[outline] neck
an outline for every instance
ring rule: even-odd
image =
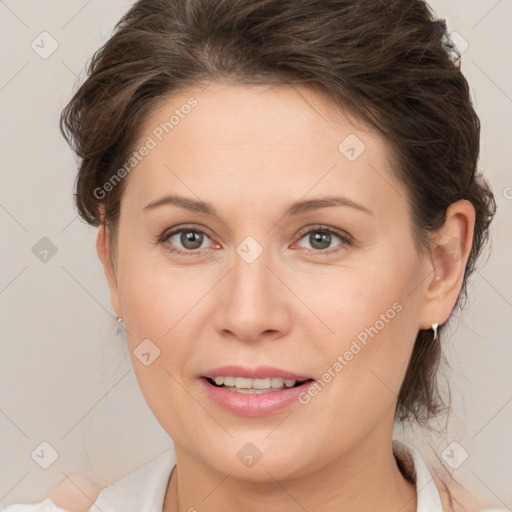
[[[297,478],[278,481],[269,476],[269,480],[265,482],[255,482],[238,479],[229,474],[222,474],[176,446],[177,464],[171,476],[164,503],[163,512],[211,512],[220,510],[228,512],[266,512],[270,510],[279,510],[283,512],[294,512],[307,510],[347,512],[357,510],[399,510],[403,512],[415,512],[417,506],[415,485],[406,480],[398,468],[392,452],[392,442],[389,436],[389,443],[382,443],[382,439],[365,440],[364,445],[357,447],[313,473]]]

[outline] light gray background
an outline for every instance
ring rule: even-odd
[[[139,391],[123,339],[113,318],[106,284],[95,250],[95,230],[80,222],[73,208],[72,198],[76,161],[57,128],[60,111],[69,100],[88,58],[109,36],[114,25],[132,2],[127,0],[76,0],[70,1],[0,0],[0,29],[2,64],[0,68],[1,152],[0,220],[2,231],[0,294],[2,347],[0,357],[1,392],[0,427],[1,459],[0,504],[46,498],[49,488],[76,470],[107,485],[173,445],[154,418]],[[482,125],[480,166],[492,183],[499,209],[492,229],[493,250],[487,264],[475,273],[470,289],[471,298],[462,317],[451,323],[452,336],[446,342],[454,404],[447,434],[427,436],[419,431],[402,435],[412,436],[417,447],[428,441],[422,452],[435,461],[452,441],[458,441],[456,456],[470,455],[457,469],[446,468],[485,503],[512,507],[512,426],[511,345],[512,288],[511,253],[512,177],[510,169],[512,86],[509,51],[512,46],[512,0],[437,0],[430,2],[439,17],[446,18],[449,30],[458,32],[470,45],[462,57],[462,69],[469,82]],[[50,443],[60,456],[44,471],[30,456],[43,440]],[[50,33],[60,46],[44,60],[30,46],[44,30]],[[48,237],[57,248],[57,254],[42,263],[31,250],[42,237]]]

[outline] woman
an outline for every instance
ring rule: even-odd
[[[81,159],[75,198],[82,218],[98,228],[97,247],[111,293],[112,306],[124,328],[138,382],[150,408],[174,442],[176,452],[168,452],[103,490],[94,505],[100,510],[197,511],[429,511],[468,510],[435,481],[417,449],[392,438],[394,420],[427,423],[443,406],[435,381],[445,323],[464,297],[467,280],[486,241],[495,206],[488,184],[477,172],[480,125],[444,26],[421,1],[329,0],[215,0],[139,0],[121,20],[114,35],[93,57],[87,79],[62,113],[62,131]],[[50,499],[37,505],[13,505],[5,510],[58,510]]]

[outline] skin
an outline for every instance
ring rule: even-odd
[[[134,371],[149,407],[174,441],[177,460],[165,497],[164,511],[283,511],[416,510],[416,489],[399,472],[392,454],[392,433],[397,397],[418,330],[447,321],[460,290],[473,235],[474,208],[465,200],[452,204],[429,252],[421,255],[416,248],[406,188],[393,174],[393,161],[382,138],[349,111],[341,112],[316,90],[308,88],[246,86],[212,83],[205,89],[193,89],[168,97],[150,113],[140,131],[140,143],[192,95],[199,103],[129,174],[123,196],[114,258],[106,226],[99,227],[97,249],[108,279],[114,311],[124,320]],[[223,411],[205,395],[199,377],[207,370],[232,363],[250,367],[271,365],[319,379],[365,328],[371,326],[397,301],[403,309],[306,405],[295,403],[285,411],[258,418],[242,417]],[[340,194],[368,209],[369,213],[345,205],[308,211],[294,217],[283,214],[291,202]],[[209,216],[171,205],[145,210],[146,205],[171,193],[212,203],[219,216]],[[160,242],[163,232],[188,226],[206,232],[199,250],[181,244],[179,234]],[[351,244],[331,233],[330,254],[322,254],[313,237],[319,224],[350,234]],[[355,134],[367,147],[357,159],[350,162],[337,148],[348,134]],[[133,352],[147,337],[160,349],[160,356],[149,366],[142,365]],[[264,249],[261,255],[249,265],[235,249],[249,235]],[[248,442],[255,444],[263,456],[253,467],[246,468],[236,454]],[[199,254],[194,256],[170,252],[169,247]],[[443,247],[452,248],[455,240],[459,252],[456,258]]]

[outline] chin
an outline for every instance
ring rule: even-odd
[[[325,457],[321,457],[322,449],[315,449],[307,439],[311,440],[314,433],[299,440],[296,431],[292,434],[282,430],[279,436],[274,433],[269,436],[270,429],[266,431],[246,433],[233,433],[234,438],[226,439],[227,435],[210,439],[203,447],[193,446],[197,457],[216,471],[225,475],[230,474],[230,478],[254,482],[266,483],[278,480],[286,480],[304,476],[321,467],[325,464]],[[314,460],[307,458],[314,454]],[[309,445],[308,449],[303,448]]]

